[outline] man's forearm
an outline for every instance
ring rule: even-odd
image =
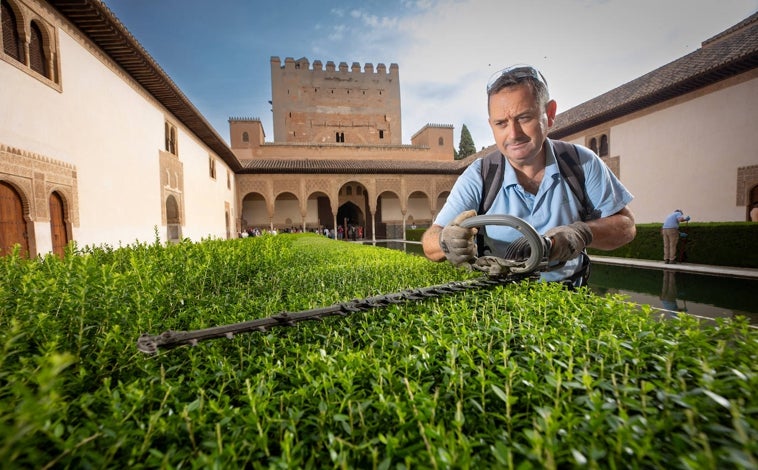
[[[587,222],[593,233],[593,240],[589,247],[604,250],[612,250],[620,247],[632,241],[636,234],[636,228],[633,214],[628,208],[624,208],[616,214],[603,218]]]
[[[441,261],[445,259],[445,256],[441,248],[439,241],[440,233],[443,227],[435,224],[425,231],[422,237],[422,246],[425,256],[432,261]]]

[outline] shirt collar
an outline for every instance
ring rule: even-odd
[[[555,178],[556,175],[559,175],[559,171],[555,156],[552,141],[547,138],[544,144],[546,152],[546,165],[543,178]],[[505,187],[517,185],[518,181],[514,170],[507,158],[504,156],[505,163],[503,183]]]

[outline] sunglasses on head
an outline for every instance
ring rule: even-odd
[[[502,83],[515,84],[527,79],[531,79],[543,84],[546,89],[548,88],[547,83],[543,75],[538,70],[531,66],[527,65],[515,65],[503,69],[493,74],[487,82],[487,93],[490,94],[491,90]]]

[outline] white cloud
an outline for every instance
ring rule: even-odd
[[[593,1],[583,0],[534,0],[530,2],[516,2],[509,0],[440,0],[433,3],[429,0],[398,22],[394,31],[401,49],[396,52],[400,70],[404,141],[428,122],[454,124],[457,142],[462,124],[467,125],[478,148],[493,143],[486,119],[485,83],[493,71],[514,63],[530,63],[542,69],[561,110],[565,110],[624,83],[695,50],[702,41],[740,21],[756,10],[758,3],[754,0],[726,0],[720,3],[688,0],[640,0],[633,2],[622,0]]]

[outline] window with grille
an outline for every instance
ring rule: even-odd
[[[177,148],[177,137],[176,127],[169,122],[165,122],[165,130],[164,128],[165,136],[165,150],[171,154],[178,155]]]
[[[604,134],[600,137],[600,141],[599,156],[604,157],[609,155],[609,143],[608,136]]]
[[[22,49],[17,27],[17,22],[15,14],[6,1],[0,4],[0,16],[2,19],[2,26],[3,48],[5,53],[14,59],[20,62],[22,61]]]
[[[49,73],[49,69],[46,58],[42,32],[39,26],[36,22],[31,22],[31,31],[29,49],[30,67],[33,70],[50,79]]]
[[[605,132],[585,137],[586,146],[599,156],[602,157],[607,157],[610,155],[608,130],[605,131]]]
[[[209,175],[212,179],[216,180],[216,162],[214,157],[213,156],[209,156]]]

